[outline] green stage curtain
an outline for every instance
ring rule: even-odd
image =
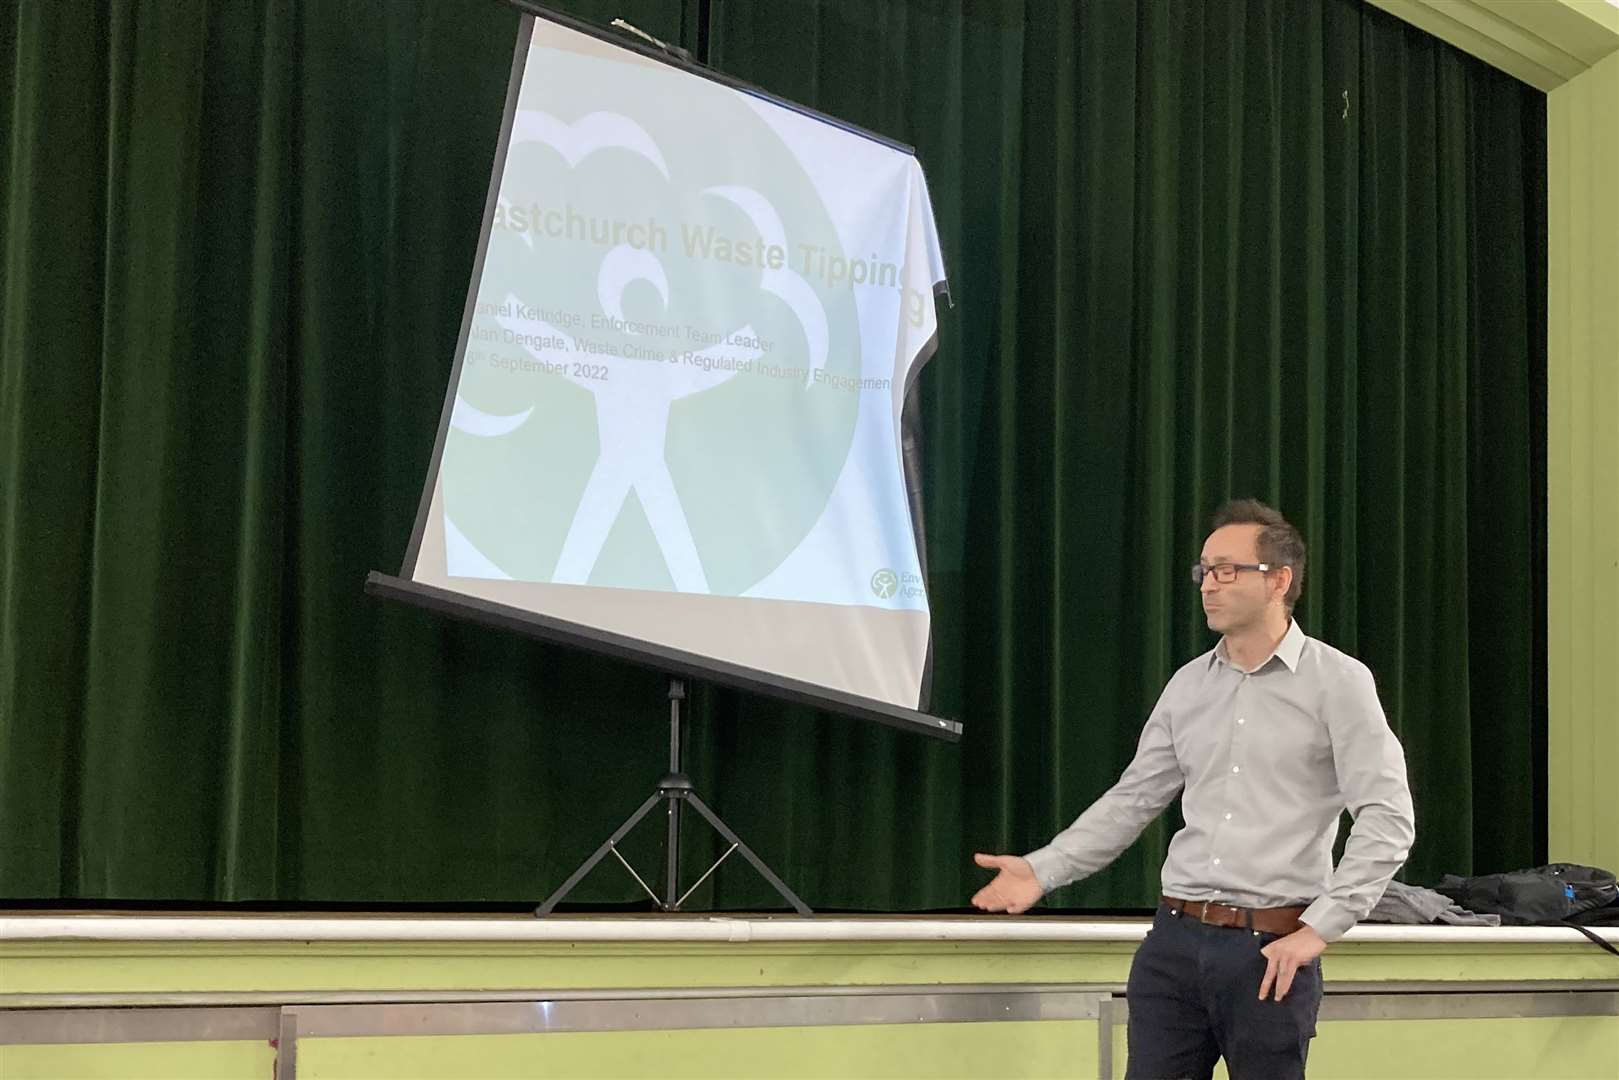
[[[717,69],[917,146],[931,183],[953,287],[937,353],[922,379],[936,708],[967,726],[957,747],[702,685],[693,688],[688,764],[701,793],[813,907],[882,910],[960,907],[980,880],[969,853],[1036,847],[1114,780],[1168,674],[1212,644],[1187,577],[1211,510],[1229,495],[1259,495],[1294,517],[1310,546],[1302,625],[1368,662],[1408,755],[1420,826],[1406,879],[1508,868],[1544,857],[1544,95],[1354,0],[975,2],[968,0],[603,0],[567,8],[599,23],[617,15],[704,54]],[[0,897],[88,902],[466,904],[541,900],[647,794],[664,767],[668,712],[660,675],[387,605],[360,592],[368,569],[397,570],[415,513],[465,297],[519,16],[497,0],[158,1],[71,5],[21,0],[0,25],[0,528]],[[1150,905],[1173,809],[1109,870],[1050,899],[1057,907]],[[734,856],[693,902],[725,909],[782,905]],[[589,905],[632,902],[641,890],[609,864],[574,895]],[[689,881],[722,847],[693,827],[683,852]],[[628,851],[656,876],[663,828],[655,818]]]

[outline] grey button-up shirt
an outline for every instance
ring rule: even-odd
[[[1307,636],[1294,621],[1271,657],[1249,673],[1236,668],[1226,658],[1225,642],[1179,669],[1168,683],[1142,732],[1135,757],[1116,784],[1048,845],[1026,856],[1046,892],[1089,875],[1111,863],[1181,791],[1185,825],[1172,839],[1162,871],[1163,892],[1187,900],[1214,900],[1246,907],[1308,906],[1301,918],[1330,943],[1367,915],[1406,858],[1414,838],[1414,815],[1401,745],[1386,722],[1370,671],[1354,658]],[[1354,820],[1343,857],[1335,870],[1331,858],[1341,813],[1347,806]]]

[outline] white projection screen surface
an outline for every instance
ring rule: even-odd
[[[549,18],[524,15],[478,258],[433,459],[402,576],[414,584],[672,650],[828,693],[833,705],[848,698],[918,710],[929,656],[931,620],[902,458],[901,419],[906,390],[936,343],[935,297],[945,272],[921,166],[906,148]]]

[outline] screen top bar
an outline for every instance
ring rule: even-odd
[[[675,68],[793,111],[914,157],[916,152],[912,146],[764,90],[754,85],[692,61],[686,60],[640,41],[566,14],[552,10],[530,0],[502,0],[508,5],[527,15],[549,21]]]

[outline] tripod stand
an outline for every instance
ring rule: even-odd
[[[680,678],[671,678],[668,693],[670,708],[670,739],[669,772],[659,780],[653,793],[534,913],[543,918],[609,853],[615,856],[661,911],[677,912],[693,892],[733,853],[738,851],[801,916],[812,916],[812,911],[696,794],[691,779],[681,771],[680,751],[681,705],[686,696],[685,684]],[[666,892],[661,900],[617,849],[618,844],[660,801],[667,801]],[[731,846],[682,895],[678,891],[678,867],[681,803],[688,802]]]

